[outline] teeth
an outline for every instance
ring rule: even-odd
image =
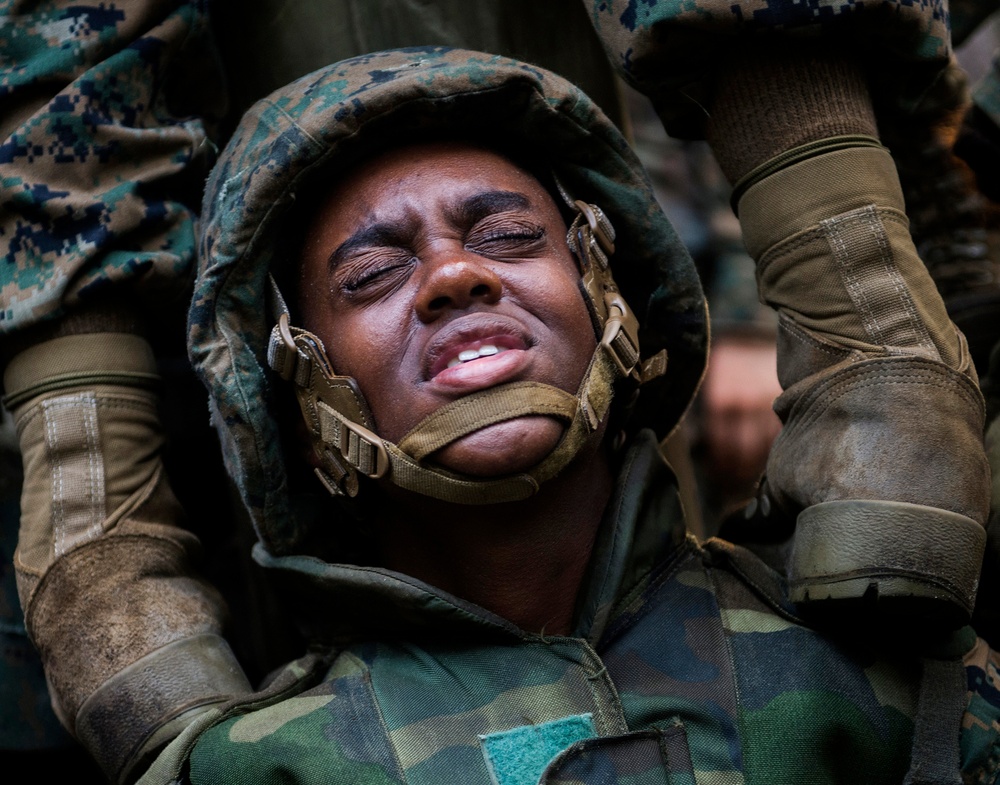
[[[500,353],[504,350],[494,345],[484,345],[476,349],[469,349],[461,352],[447,364],[447,368],[452,368],[462,363],[469,362],[478,358],[492,356]]]

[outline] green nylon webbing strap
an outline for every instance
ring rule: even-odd
[[[537,406],[530,406],[539,386],[553,399],[564,395],[580,402],[561,441],[549,456],[529,472],[495,480],[467,480],[442,469],[423,466],[395,445],[384,442],[392,467],[392,480],[397,486],[442,500],[466,504],[488,504],[525,499],[534,494],[541,483],[555,476],[570,462],[607,414],[614,394],[613,383],[618,374],[617,367],[606,348],[598,346],[576,397],[555,388],[539,384],[508,385],[519,389],[510,390],[506,397],[519,400],[509,400],[505,403],[528,413],[538,413]],[[499,388],[485,393],[499,396],[504,392]],[[460,437],[454,435],[447,443]],[[467,429],[463,435],[476,429]],[[513,419],[513,415],[502,419]]]
[[[398,444],[400,450],[418,461],[446,446],[460,437],[490,425],[528,415],[546,415],[572,421],[578,407],[576,396],[549,385],[535,382],[518,382],[472,394],[452,402],[427,417],[402,438]]]
[[[523,500],[533,495],[538,489],[538,484],[528,473],[495,480],[476,480],[464,479],[442,469],[431,469],[420,464],[404,453],[395,445],[388,443],[386,447],[392,466],[392,482],[399,487],[445,501],[466,504],[493,504],[502,502]]]
[[[618,375],[617,367],[607,347],[599,345],[592,359],[577,395],[580,406],[559,444],[553,452],[530,473],[539,482],[544,482],[557,474],[577,453],[582,445],[599,426],[609,409],[614,393],[614,382]]]
[[[479,402],[467,408],[450,404],[439,411],[440,419],[426,428],[422,422],[404,440],[417,433],[416,441],[425,456],[468,434],[494,423],[534,414],[548,414],[570,421],[567,429],[554,451],[529,472],[493,480],[468,479],[441,468],[422,465],[416,457],[403,451],[402,446],[380,439],[372,432],[368,440],[359,436],[360,429],[350,430],[350,421],[336,409],[321,403],[317,407],[323,440],[341,452],[354,467],[364,474],[374,476],[380,450],[384,450],[391,468],[391,481],[399,487],[442,500],[466,504],[488,504],[525,499],[534,494],[541,483],[557,474],[569,463],[606,415],[612,401],[618,370],[606,347],[598,346],[576,396],[551,386],[535,382],[514,383],[475,394]],[[349,438],[350,444],[341,444],[342,438]]]

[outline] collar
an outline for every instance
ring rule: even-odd
[[[403,638],[416,641],[422,638],[459,635],[485,643],[537,638],[485,609],[404,574],[377,567],[329,563],[310,555],[273,556],[259,542],[254,548],[255,561],[272,570],[278,584],[295,609],[308,640],[333,646],[373,638]],[[589,568],[578,597],[574,636],[596,643],[620,602],[642,587],[656,567],[681,550],[686,535],[676,480],[660,451],[652,431],[640,431],[628,447],[596,541]]]

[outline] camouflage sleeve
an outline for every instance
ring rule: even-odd
[[[159,303],[182,291],[193,265],[195,212],[212,151],[202,118],[221,108],[206,16],[206,0],[105,0],[94,2],[0,0],[0,181],[3,207],[0,220],[4,264],[0,268],[0,334],[10,334],[126,287],[141,305]]]
[[[1000,771],[1000,652],[992,650],[984,640],[979,639],[976,644],[964,657],[968,689],[968,703],[961,730],[960,747],[964,782],[980,785],[996,782]]]
[[[737,3],[726,0],[583,0],[609,57],[628,82],[651,98],[670,134],[683,138],[700,136],[709,105],[711,76],[716,66],[725,60],[735,41],[773,35],[807,37],[819,35],[842,38],[867,58],[876,98],[883,93],[905,110],[916,103],[949,59],[951,51],[946,0],[852,0],[812,0],[792,3],[785,0],[747,0]]]

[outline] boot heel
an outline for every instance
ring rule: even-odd
[[[968,622],[974,605],[986,535],[985,528],[967,516],[937,508],[905,502],[850,500],[824,502],[808,507],[798,515],[794,542],[789,563],[789,588],[792,601],[815,610],[827,600],[858,600],[896,614],[960,626]]]

